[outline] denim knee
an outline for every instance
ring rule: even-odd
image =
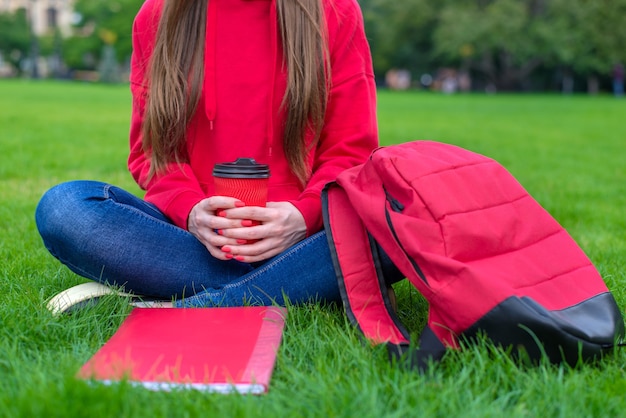
[[[53,187],[44,193],[37,206],[35,212],[35,217],[36,225],[40,234],[44,240],[49,236],[51,231],[57,228],[53,227],[68,217],[63,210],[65,206],[60,204],[61,201],[66,200],[68,196],[72,196],[68,189],[68,183],[63,183]]]
[[[85,190],[96,185],[98,182],[76,181],[73,181],[59,184],[48,190],[41,198],[35,210],[35,219],[37,228],[46,246],[50,251],[56,240],[70,229],[73,230],[82,229],[77,223],[85,220],[84,215]]]

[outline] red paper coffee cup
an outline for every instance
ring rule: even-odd
[[[214,167],[213,172],[215,195],[233,197],[239,199],[248,206],[258,206],[265,207],[267,200],[267,195],[270,173],[268,165],[255,163],[257,162],[251,158],[238,158],[236,161],[217,164]],[[253,225],[257,225],[260,223],[253,221]]]
[[[255,163],[257,162],[251,158],[240,158],[233,162],[221,163],[214,166],[213,172],[215,191],[216,195],[233,197],[239,199],[249,206],[265,206],[267,199],[267,192],[270,173],[268,165]]]

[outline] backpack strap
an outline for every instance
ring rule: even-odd
[[[395,314],[387,290],[375,241],[367,232],[362,222],[350,203],[344,190],[332,183],[325,187],[322,193],[323,216],[330,250],[345,310],[350,320],[363,334],[367,339],[375,343],[409,344],[409,334]]]
[[[422,372],[426,371],[430,363],[440,360],[446,352],[446,348],[429,326],[425,327],[419,339],[419,350],[410,346],[409,333],[396,315],[389,297],[377,245],[352,206],[344,190],[335,183],[329,183],[322,192],[322,204],[324,223],[330,250],[345,311],[352,324],[359,329],[366,339],[376,344],[385,343],[387,347],[390,361],[397,361],[405,366]]]

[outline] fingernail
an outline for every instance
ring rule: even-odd
[[[220,249],[224,252],[229,253],[231,252],[231,248],[226,246],[224,246]]]
[[[244,257],[242,256],[237,256],[236,255],[235,260],[240,261],[244,261]]]
[[[224,256],[228,259],[233,259],[233,255],[231,254],[227,254]]]
[[[247,227],[254,225],[252,224],[254,223],[250,220],[244,220],[241,222],[242,226]]]
[[[222,217],[226,217],[226,212],[223,210],[221,210],[217,212],[217,216]]]
[[[238,202],[235,202],[235,207],[245,207],[245,203],[240,201],[236,201]]]
[[[223,230],[217,230],[218,235],[223,235]]]
[[[237,239],[237,243],[240,244],[246,244],[248,241],[244,239]]]

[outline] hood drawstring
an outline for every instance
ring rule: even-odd
[[[205,112],[209,122],[210,129],[213,130],[217,111],[216,84],[216,77],[217,21],[217,0],[208,0],[208,7],[205,34],[205,48],[204,63],[205,73],[203,83],[203,88],[205,96]],[[268,153],[268,157],[272,157],[273,149],[274,123],[274,93],[279,63],[278,58],[279,49],[278,40],[277,9],[275,0],[271,0],[270,7],[270,36],[272,52],[272,77],[269,98],[268,116],[266,138]]]
[[[271,84],[272,88],[270,89],[267,128],[268,157],[272,158],[274,130],[274,96],[276,85],[277,70],[278,62],[278,27],[277,23],[278,17],[276,2],[276,0],[271,0],[270,9],[270,36],[272,52],[272,59],[271,63],[272,67],[272,77]]]
[[[209,0],[208,5],[205,34],[205,43],[204,66],[205,73],[203,83],[203,89],[205,93],[205,110],[209,123],[210,128],[212,131],[216,115],[216,37],[217,9],[216,0]]]

